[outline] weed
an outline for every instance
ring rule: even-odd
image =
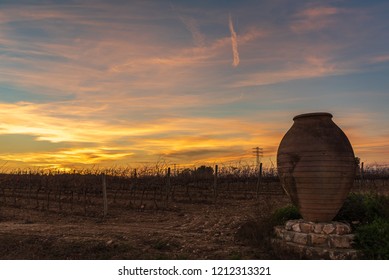
[[[371,259],[389,259],[389,197],[372,193],[366,194],[359,194],[351,193],[348,197],[336,217],[335,220],[345,221],[351,224],[355,233],[355,247],[363,252],[364,258]]]
[[[276,209],[271,216],[271,220],[273,225],[281,225],[285,223],[286,221],[296,219],[300,219],[302,218],[299,212],[297,207],[291,204],[288,205],[277,209]]]
[[[361,194],[351,193],[347,198],[344,204],[340,210],[334,220],[340,221],[344,221],[348,222],[352,224],[363,224],[372,223],[376,219],[381,218],[389,220],[389,197],[381,195],[370,193],[372,194]]]
[[[355,236],[355,246],[363,252],[365,258],[370,259],[389,259],[389,221],[381,218],[377,218],[372,223],[363,225],[357,228]]]

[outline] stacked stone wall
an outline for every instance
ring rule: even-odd
[[[347,224],[339,222],[321,223],[308,222],[303,220],[290,220],[283,226],[279,226],[275,227],[275,237],[272,241],[273,248],[280,258],[287,259],[358,259],[358,251],[353,248],[354,234],[351,233],[351,227]]]

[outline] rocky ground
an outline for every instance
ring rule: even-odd
[[[118,209],[111,211],[105,219],[94,217],[89,217],[13,207],[0,206],[0,259],[275,259],[265,241],[258,239],[258,233],[261,229],[260,218],[270,213],[273,208],[288,201],[286,197],[277,196],[273,198],[267,197],[249,200],[231,200],[220,203],[174,203],[166,210],[150,210]]]

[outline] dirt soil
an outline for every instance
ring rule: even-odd
[[[256,200],[233,200],[215,205],[210,203],[177,203],[170,205],[169,210],[136,210],[110,209],[109,215],[105,218],[88,217],[28,209],[0,206],[0,259],[274,259],[268,246],[260,240],[256,240],[258,225],[262,215],[267,213],[278,204],[282,203],[282,199],[274,202],[265,199],[260,202]]]

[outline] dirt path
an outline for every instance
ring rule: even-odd
[[[268,259],[272,257],[262,246],[245,244],[237,241],[236,236],[239,229],[246,223],[254,220],[258,212],[258,202],[246,200],[233,202],[219,206],[204,204],[195,204],[175,205],[172,211],[150,211],[138,212],[130,209],[125,212],[115,213],[104,220],[79,216],[63,216],[53,213],[5,207],[0,207],[0,245],[1,259]]]

